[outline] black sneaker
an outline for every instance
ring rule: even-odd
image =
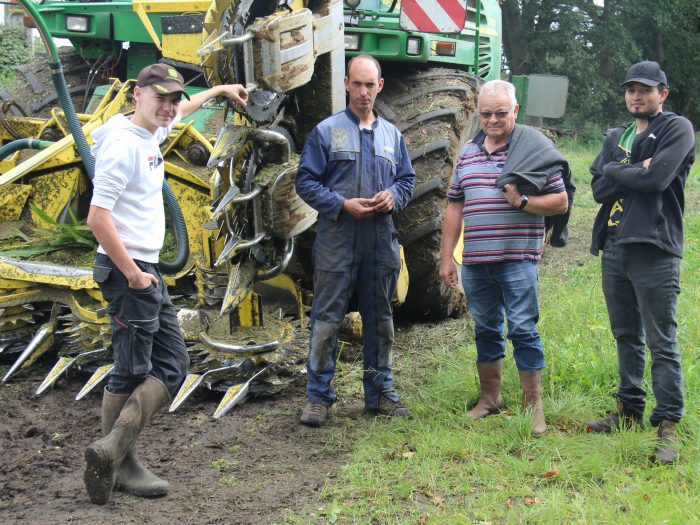
[[[305,425],[312,427],[320,427],[325,424],[329,407],[317,403],[307,402],[307,403],[302,412],[300,422]]]
[[[410,419],[412,415],[409,409],[403,406],[400,401],[394,401],[383,395],[379,399],[379,408],[370,408],[365,405],[365,413],[372,415],[382,415],[392,417],[402,417]]]

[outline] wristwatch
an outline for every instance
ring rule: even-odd
[[[527,205],[529,200],[527,195],[521,195],[521,202],[519,206],[518,207],[519,210],[524,210],[525,206]]]

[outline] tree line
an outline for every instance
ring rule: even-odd
[[[604,127],[615,125],[629,118],[621,99],[622,91],[620,84],[629,65],[642,60],[656,60],[669,77],[670,95],[664,108],[686,116],[696,125],[700,125],[700,66],[700,0],[500,0],[503,16],[504,67],[514,74],[547,73],[567,76],[570,80],[566,117],[559,124],[576,128]]]

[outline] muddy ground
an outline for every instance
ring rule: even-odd
[[[44,364],[0,387],[0,524],[25,523],[35,525],[72,523],[81,524],[254,524],[283,523],[293,516],[312,516],[320,504],[319,491],[325,480],[342,466],[348,450],[329,438],[334,429],[310,429],[298,424],[299,411],[304,402],[304,378],[300,377],[282,393],[271,398],[251,400],[232,410],[218,421],[211,417],[220,396],[210,392],[197,394],[173,414],[161,412],[141,434],[138,452],[155,473],[166,477],[171,482],[171,492],[166,498],[145,500],[117,492],[104,508],[90,504],[82,482],[84,448],[99,435],[101,394],[95,392],[80,401],[74,401],[82,382],[77,378],[63,381],[56,389],[38,398],[32,394],[49,368]],[[335,406],[333,423],[351,429],[353,420],[361,418],[361,399],[346,399]],[[8,366],[2,365],[0,373],[4,374]]]

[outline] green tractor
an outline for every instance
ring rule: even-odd
[[[500,77],[501,21],[498,0],[345,0],[344,6],[337,0],[238,0],[104,1],[42,0],[34,4],[51,38],[69,38],[78,59],[67,68],[68,92],[85,99],[78,118],[84,129],[92,129],[114,112],[128,110],[129,81],[145,66],[160,60],[178,67],[192,87],[234,82],[246,85],[251,95],[243,116],[215,104],[203,110],[167,144],[166,176],[184,216],[189,252],[176,254],[182,265],[170,272],[173,288],[197,303],[181,305],[181,325],[198,358],[172,411],[201,383],[226,393],[218,414],[231,407],[259,373],[272,389],[284,369],[275,364],[294,361],[274,334],[256,333],[254,327],[264,325],[262,300],[281,288],[294,298],[287,310],[301,314],[302,300],[296,282],[310,283],[310,228],[315,217],[292,192],[298,152],[315,123],[344,106],[343,74],[345,57],[366,53],[381,61],[385,85],[375,108],[403,131],[417,176],[413,200],[396,220],[411,285],[400,286],[398,314],[408,318],[435,319],[458,315],[466,307],[462,294],[443,287],[437,273],[445,194],[459,150],[477,129],[476,94],[481,81]],[[46,389],[70,366],[94,373],[79,397],[93,389],[110,371],[108,336],[99,296],[85,263],[69,261],[60,267],[0,258],[0,353],[22,353],[3,380],[52,346],[60,346],[58,364],[38,390]],[[5,115],[0,133],[3,143],[25,136],[57,143],[31,159],[22,151],[0,161],[0,202],[17,202],[16,191],[24,200],[0,217],[0,223],[30,217],[32,223],[64,222],[83,213],[89,186],[68,136],[65,116],[54,108],[48,120]],[[28,101],[38,112],[53,101],[50,96],[37,102],[23,100],[3,106],[11,110]],[[36,73],[25,67],[23,73],[31,87],[42,86]],[[275,332],[273,317],[266,310],[267,325]],[[272,283],[273,276],[287,284]]]

